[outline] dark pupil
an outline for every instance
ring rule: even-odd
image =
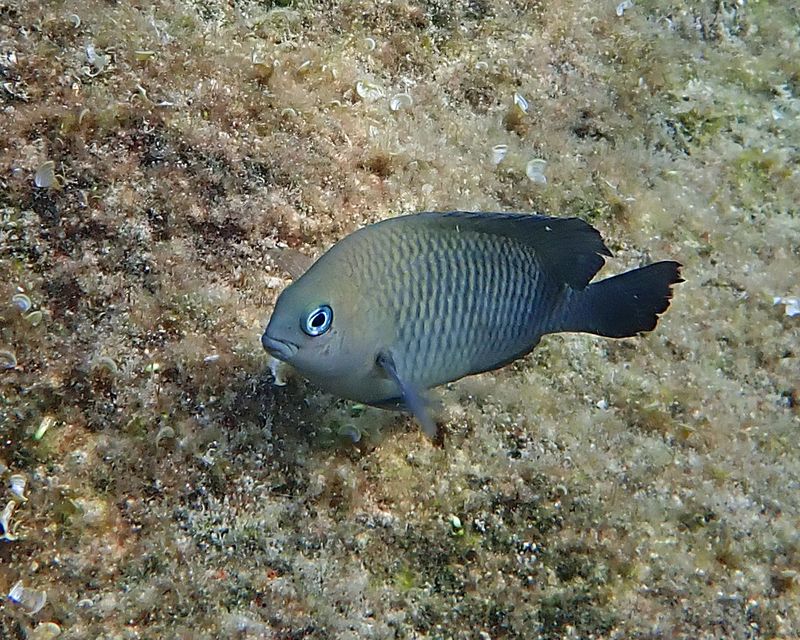
[[[313,316],[311,322],[311,326],[316,329],[318,329],[324,325],[325,321],[325,312],[319,312]]]

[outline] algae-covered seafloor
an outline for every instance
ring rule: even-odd
[[[310,2],[33,2],[0,0],[0,348],[2,497],[0,515],[0,638],[66,638],[794,638],[800,636],[800,321],[796,299],[800,294],[800,16],[795,2],[373,1]],[[434,446],[408,418],[346,404],[295,379],[275,388],[258,338],[299,251],[314,256],[362,224],[411,211],[458,209],[576,214],[601,229],[615,255],[608,274],[665,257],[682,261],[686,280],[654,334],[616,342],[581,335],[549,336],[532,355],[498,372],[461,381],[442,391],[446,438]]]

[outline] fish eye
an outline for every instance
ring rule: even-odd
[[[326,332],[330,328],[332,321],[332,310],[327,304],[316,308],[307,315],[304,321],[301,322],[301,326],[304,332],[313,337],[321,335]]]

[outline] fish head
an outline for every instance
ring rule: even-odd
[[[344,384],[355,375],[374,365],[376,346],[379,332],[370,322],[379,320],[380,314],[371,314],[362,294],[354,284],[340,277],[317,277],[310,271],[285,289],[280,295],[261,340],[266,351],[279,360],[286,362],[307,378],[325,387],[334,388]]]

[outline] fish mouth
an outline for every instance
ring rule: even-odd
[[[298,345],[291,342],[274,338],[270,336],[265,332],[262,336],[261,341],[263,348],[271,355],[279,360],[287,362],[295,355],[299,348]]]

